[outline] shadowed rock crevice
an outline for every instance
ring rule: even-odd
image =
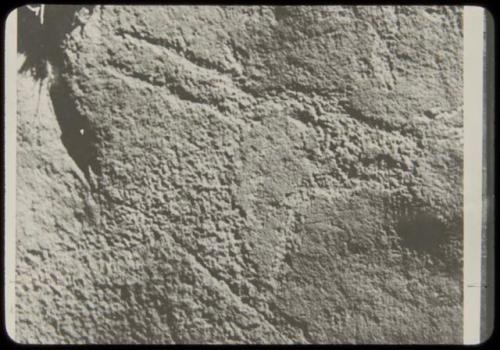
[[[92,184],[90,177],[90,170],[96,174],[100,173],[99,163],[97,161],[97,150],[96,148],[97,140],[91,126],[86,118],[79,113],[72,99],[69,95],[67,85],[62,81],[56,81],[50,85],[50,95],[54,109],[55,114],[61,130],[61,139],[68,153],[72,158],[86,177],[90,184]]]
[[[96,158],[95,137],[87,119],[78,112],[68,86],[61,76],[65,69],[64,62],[63,43],[68,34],[79,25],[76,15],[78,11],[85,7],[80,5],[44,5],[43,11],[39,10],[37,14],[26,6],[20,8],[18,16],[18,51],[26,56],[20,72],[30,71],[35,79],[39,80],[40,88],[44,81],[48,81],[49,93],[57,120],[61,130],[61,140],[67,151],[90,183],[90,168],[95,173],[99,172]]]

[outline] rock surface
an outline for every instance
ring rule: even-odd
[[[52,79],[37,79],[28,69],[18,74],[18,111],[16,341],[32,343],[458,343],[462,342],[462,11],[451,7],[239,7],[98,6],[77,8],[57,57],[48,57]],[[55,9],[47,7],[47,16],[57,17]]]

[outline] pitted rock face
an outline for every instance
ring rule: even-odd
[[[48,165],[63,157],[64,166],[40,169],[51,180],[37,189],[35,175],[23,174],[17,191],[24,197],[55,203],[74,193],[69,207],[56,207],[38,214],[29,214],[30,204],[21,204],[18,210],[37,228],[39,235],[27,234],[32,229],[27,223],[18,230],[18,270],[28,273],[18,283],[17,337],[22,342],[165,343],[370,343],[461,342],[462,312],[462,225],[462,49],[461,9],[443,7],[285,7],[102,6],[78,10],[81,23],[66,36],[61,49],[60,75],[52,85],[45,117],[57,119],[64,135],[66,123],[85,131],[75,144],[85,151],[71,151],[69,140],[42,158]],[[33,167],[31,158],[40,152],[29,131],[33,110],[20,108],[19,134],[28,141],[19,144],[20,170]],[[20,74],[20,106],[30,103],[22,87],[32,83],[27,73]],[[47,143],[59,127],[55,122],[38,130]],[[44,263],[30,264],[30,258],[41,255]],[[61,254],[52,254],[56,245],[65,247]],[[44,293],[37,291],[35,279],[44,287]],[[35,215],[47,215],[40,223]],[[49,236],[47,247],[40,245]]]

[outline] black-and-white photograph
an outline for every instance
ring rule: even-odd
[[[465,322],[464,255],[464,226],[464,27],[464,6],[172,6],[29,5],[16,9],[12,77],[14,118],[14,213],[10,238],[7,309],[11,338],[18,343],[41,344],[462,344],[467,339]],[[480,294],[479,282],[467,284]]]

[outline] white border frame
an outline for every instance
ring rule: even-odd
[[[16,302],[15,295],[16,263],[16,180],[17,116],[17,12],[15,8],[8,16],[5,25],[5,63],[4,70],[5,74],[4,87],[5,94],[4,137],[5,143],[4,147],[5,171],[4,242],[4,259],[5,269],[4,273],[5,321],[7,334],[14,340],[16,339],[15,324],[15,308]]]
[[[482,232],[483,156],[483,131],[484,65],[485,33],[485,11],[482,7],[465,6],[463,14],[464,56],[463,78],[464,90],[464,175],[463,179],[464,183],[464,209],[463,274],[463,341],[465,345],[479,344],[481,340],[481,299],[482,283],[481,278]]]

